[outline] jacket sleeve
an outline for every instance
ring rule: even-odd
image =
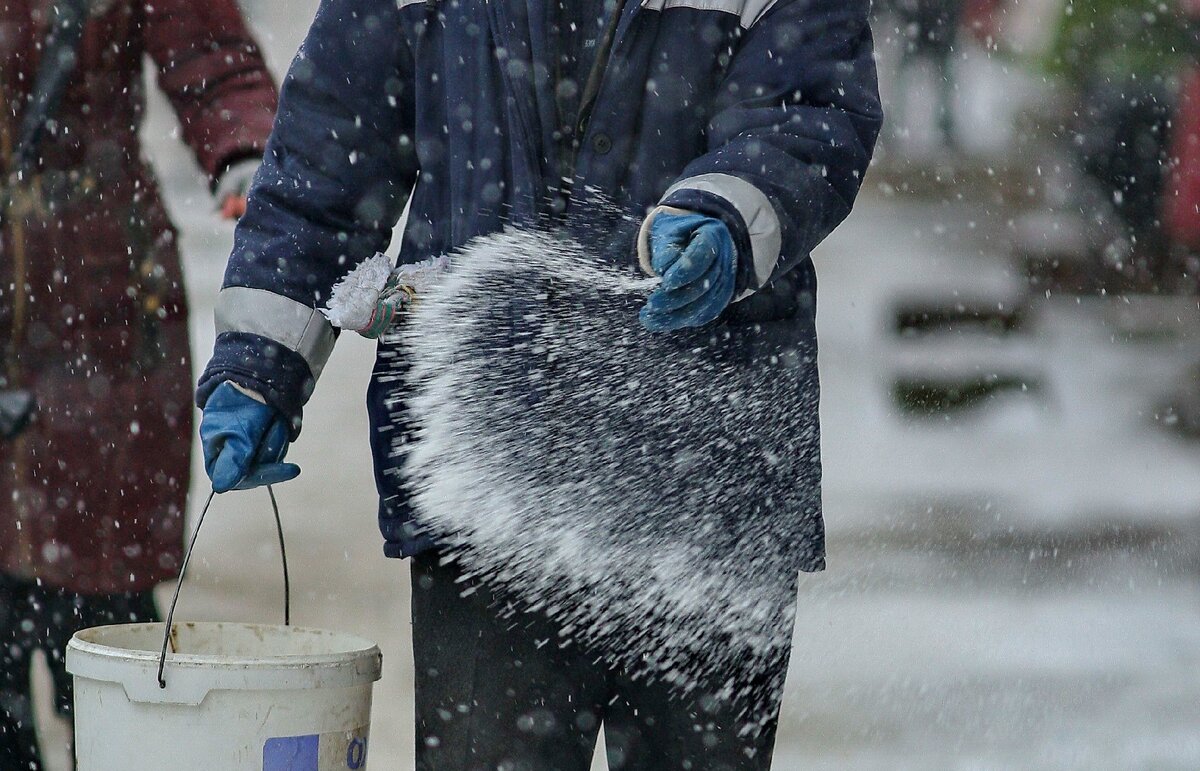
[[[794,268],[848,215],[871,157],[882,118],[868,17],[870,0],[776,0],[756,19],[750,19],[725,74],[708,125],[708,152],[692,162],[645,220],[639,244],[643,264],[648,263],[648,227],[662,207],[691,210],[721,219],[729,226],[740,254],[737,299],[742,299]]]
[[[158,82],[178,114],[184,137],[213,186],[228,166],[247,157],[262,156],[277,105],[276,87],[258,46],[248,30],[234,0],[159,0],[145,5],[145,47],[158,68]]]
[[[365,258],[385,249],[418,173],[413,145],[412,62],[396,3],[373,0],[322,0],[317,16],[284,81],[279,111],[263,162],[250,191],[247,212],[240,221],[216,307],[217,336],[214,353],[200,381],[196,399],[201,408],[214,388],[226,379],[257,391],[292,421],[293,439],[299,432],[302,407],[334,346],[335,331],[318,309],[326,303],[334,283]]]

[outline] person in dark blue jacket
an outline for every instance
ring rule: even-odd
[[[809,253],[850,212],[882,123],[866,0],[325,0],[286,78],[277,122],[238,231],[217,306],[218,341],[198,387],[206,465],[217,492],[286,480],[300,471],[282,458],[301,430],[302,409],[335,343],[335,331],[320,312],[336,282],[362,260],[385,248],[407,202],[410,206],[400,251],[402,263],[436,257],[510,224],[539,225],[587,215],[593,193],[643,222],[627,245],[630,262],[664,278],[640,313],[645,328],[664,334],[705,325],[750,325],[815,351],[815,274]],[[380,521],[389,557],[412,557],[419,769],[587,769],[600,722],[604,722],[612,768],[768,768],[774,729],[746,733],[718,698],[674,703],[663,685],[629,681],[583,652],[539,645],[552,634],[538,619],[500,623],[486,589],[464,598],[452,566],[438,564],[434,535],[418,530],[395,478],[384,404],[390,385],[376,378],[368,393],[380,497]],[[813,524],[805,571],[824,566],[819,511]],[[799,484],[820,485],[817,460]],[[815,355],[806,374],[815,385]]]

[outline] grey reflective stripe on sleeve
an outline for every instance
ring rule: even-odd
[[[782,246],[781,226],[775,208],[765,194],[755,186],[736,176],[717,173],[709,173],[681,180],[668,189],[663,197],[664,201],[677,191],[686,189],[711,193],[727,201],[738,211],[746,225],[751,244],[754,272],[757,283],[736,299],[741,299],[766,284],[770,279],[779,260]]]
[[[642,7],[647,10],[662,11],[667,9],[683,7],[699,10],[708,10],[732,14],[739,17],[740,25],[743,29],[749,29],[776,4],[777,0],[643,0]]]
[[[223,288],[218,294],[215,311],[217,335],[226,332],[240,332],[258,335],[272,340],[302,356],[308,364],[314,378],[319,376],[332,351],[336,339],[332,326],[324,316],[314,308],[282,295],[261,289],[234,286]]]

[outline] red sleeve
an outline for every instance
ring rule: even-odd
[[[1189,73],[1185,79],[1172,134],[1172,156],[1177,160],[1168,176],[1166,192],[1162,199],[1164,229],[1172,241],[1192,249],[1200,247],[1200,68]]]
[[[158,83],[169,98],[179,118],[184,136],[213,185],[226,166],[248,156],[262,155],[271,129],[277,105],[277,89],[257,44],[247,27],[234,0],[158,0],[145,5],[145,46],[158,68]]]
[[[964,7],[963,22],[966,30],[979,42],[987,47],[991,47],[999,31],[1000,24],[999,17],[1002,7],[1001,0],[967,0]]]

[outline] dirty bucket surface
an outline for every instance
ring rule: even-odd
[[[282,626],[210,622],[187,622],[174,625],[164,673],[167,688],[159,688],[157,673],[163,624],[133,624],[92,628],[78,633],[68,645],[67,666],[76,682],[76,749],[80,771],[119,768],[135,771],[166,768],[283,771],[321,771],[366,768],[372,685],[381,675],[381,654],[371,641],[341,633]]]

